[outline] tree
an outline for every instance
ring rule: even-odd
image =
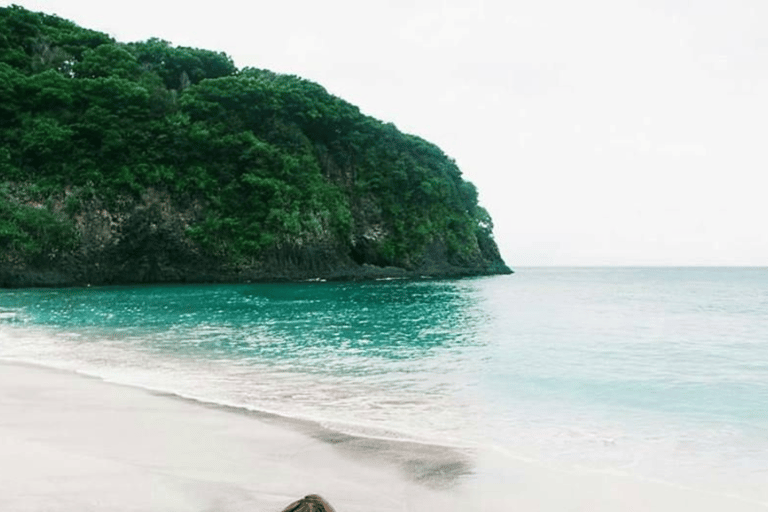
[[[73,66],[74,75],[79,78],[113,77],[131,80],[137,79],[141,72],[140,64],[134,55],[121,45],[113,44],[104,44],[92,49],[85,50],[82,59]]]

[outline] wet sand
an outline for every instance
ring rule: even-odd
[[[337,433],[312,423],[164,395],[69,372],[0,361],[0,510],[66,512],[102,511],[277,512],[297,498],[312,493],[322,494],[339,512],[452,511],[507,509],[530,511],[707,511],[768,512],[768,506],[696,490],[689,490],[619,475],[561,470],[492,453],[473,453],[444,447],[361,438]]]
[[[437,507],[447,503],[451,493],[443,488],[452,477],[441,476],[440,466],[452,467],[443,450],[431,448],[411,458],[402,456],[406,451],[389,450],[375,442],[337,436],[298,422],[281,425],[279,419],[210,406],[66,372],[26,365],[0,363],[0,510],[81,512],[86,511],[280,511],[285,505],[306,494],[317,493],[327,498],[339,511],[390,511]]]

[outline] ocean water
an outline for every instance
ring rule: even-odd
[[[383,281],[375,282],[157,286],[0,290],[0,359],[38,363],[203,400],[315,421],[329,428],[356,435],[421,441],[483,451],[559,469],[611,473],[731,496],[768,505],[768,268],[619,268],[569,269],[529,268],[508,276],[457,280]]]

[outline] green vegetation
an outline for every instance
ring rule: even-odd
[[[428,246],[439,241],[454,264],[491,257],[480,253],[493,245],[490,217],[477,203],[476,188],[463,180],[456,164],[434,145],[360,113],[356,107],[328,93],[322,86],[303,79],[253,68],[238,70],[225,53],[174,46],[159,39],[125,44],[62,19],[14,6],[0,9],[0,184],[5,184],[0,199],[0,247],[22,258],[37,258],[70,250],[78,243],[74,220],[86,197],[96,198],[109,208],[118,209],[133,197],[136,201],[149,190],[161,190],[180,203],[198,202],[205,205],[202,216],[186,228],[186,235],[208,254],[235,262],[258,258],[269,248],[333,242],[358,262],[416,268]],[[366,234],[375,225],[377,236]]]
[[[66,219],[61,219],[44,206],[35,204],[25,205],[16,204],[8,200],[7,190],[0,190],[0,247],[6,248],[6,257],[13,253],[21,253],[34,261],[55,256],[58,252],[72,249],[76,246],[78,238],[74,225]]]

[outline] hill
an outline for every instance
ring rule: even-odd
[[[361,113],[359,109],[306,79],[253,68],[237,69],[227,54],[179,46],[157,39],[125,44],[61,18],[11,6],[0,10],[0,286],[329,278],[342,279],[427,275],[450,276],[509,273],[493,240],[491,218],[478,203],[476,187],[464,180],[456,163],[433,144]]]

